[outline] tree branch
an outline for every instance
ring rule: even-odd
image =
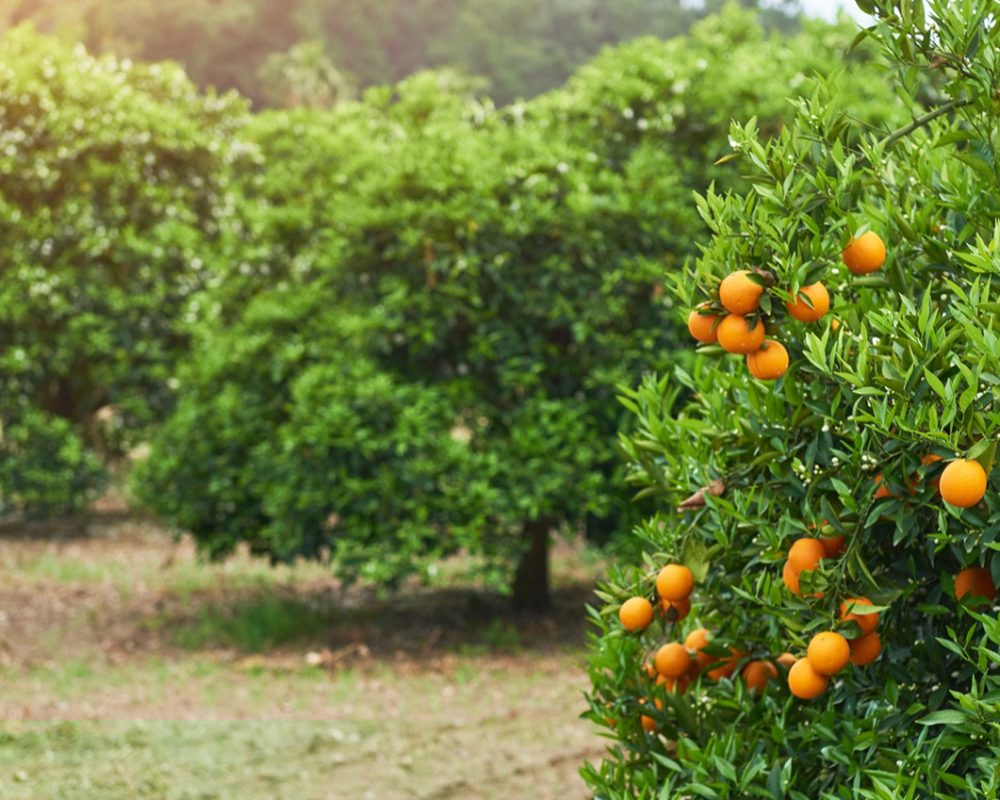
[[[961,100],[953,100],[915,119],[909,124],[891,133],[880,142],[881,147],[889,147],[897,141],[931,122],[941,116],[959,108],[969,105],[974,102],[972,98],[966,98]]]
[[[726,488],[725,483],[721,480],[717,480],[712,482],[709,486],[699,490],[679,504],[678,511],[684,511],[705,506],[707,496],[717,497],[723,494]]]

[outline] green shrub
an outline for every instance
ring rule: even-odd
[[[19,510],[30,516],[76,511],[102,483],[103,469],[97,457],[86,446],[66,420],[50,416],[36,408],[27,408],[21,414],[6,413],[0,423],[0,513]]]
[[[198,537],[214,556],[228,553],[240,541],[280,562],[302,557],[333,559],[342,575],[389,583],[420,569],[427,559],[447,555],[470,543],[479,510],[489,504],[482,496],[489,488],[475,477],[468,446],[453,434],[449,407],[439,392],[416,383],[398,384],[365,356],[365,341],[372,333],[372,324],[338,308],[331,309],[322,293],[299,290],[265,296],[252,303],[241,322],[223,335],[215,335],[181,374],[177,409],[158,435],[155,454],[137,468],[136,484],[145,503]]]
[[[18,424],[14,409],[25,409],[33,432],[57,418],[70,422],[75,436],[93,441],[93,413],[102,406],[115,405],[126,428],[142,427],[158,417],[169,404],[168,380],[175,359],[186,347],[188,321],[198,316],[199,292],[214,280],[213,243],[233,229],[233,201],[228,188],[228,168],[240,157],[241,146],[235,134],[245,109],[239,99],[199,95],[175,66],[137,65],[107,57],[99,59],[23,27],[8,31],[0,42],[4,55],[0,68],[0,282],[0,419],[8,428]],[[94,475],[84,458],[75,477],[66,461],[59,472],[69,481],[60,490],[46,477],[42,483],[62,504]],[[16,491],[4,481],[0,486],[2,496],[42,496],[42,488],[28,490],[21,477]],[[69,436],[65,426],[52,421],[51,437]]]
[[[718,303],[719,280],[734,270],[758,266],[770,273],[759,313],[770,335],[788,347],[792,366],[775,384],[751,380],[742,358],[723,358],[719,346],[707,345],[692,366],[649,379],[624,397],[639,426],[626,440],[635,488],[660,504],[659,512],[635,531],[645,551],[642,566],[616,569],[593,616],[602,634],[593,644],[591,715],[616,741],[602,764],[585,768],[585,776],[597,797],[786,797],[798,800],[901,798],[994,798],[1000,786],[996,612],[955,597],[955,576],[966,567],[985,566],[1000,581],[1000,510],[994,465],[1000,421],[995,402],[1000,373],[997,279],[1000,269],[1000,184],[993,157],[1000,135],[996,112],[1000,39],[993,2],[870,3],[882,18],[869,32],[892,69],[887,73],[914,120],[892,133],[859,126],[849,105],[821,79],[779,138],[764,140],[753,122],[734,125],[731,140],[753,188],[723,195],[710,190],[697,205],[714,234],[694,267],[672,281],[672,293],[687,309],[700,302]],[[856,623],[840,619],[839,602],[865,596],[877,606],[881,657],[869,666],[848,666],[815,701],[791,697],[783,668],[762,697],[753,696],[740,676],[748,660],[773,660],[787,651],[801,658],[815,633],[833,629],[852,641],[861,635]],[[656,648],[701,626],[713,632],[712,659],[738,651],[731,679],[696,678],[687,692],[664,691],[642,668]],[[670,561],[688,564],[696,579],[692,612],[678,625],[657,620],[642,634],[626,634],[616,618],[622,601],[634,594],[654,598],[657,569]],[[965,510],[943,501],[934,484],[944,466],[928,457],[977,459],[992,480],[982,501]],[[791,543],[818,533],[844,535],[846,550],[799,576],[801,596],[788,590],[781,577]],[[865,230],[877,231],[889,246],[885,267],[869,276],[852,275],[840,261],[843,246]],[[831,315],[809,327],[790,318],[784,307],[798,289],[821,279],[834,299]],[[683,500],[718,480],[723,491],[686,505]],[[640,715],[648,716],[654,731],[643,731]]]

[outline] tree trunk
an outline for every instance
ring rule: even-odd
[[[551,600],[549,582],[549,532],[553,522],[549,517],[527,521],[523,524],[523,535],[527,548],[522,555],[515,574],[513,586],[513,597],[514,605],[517,610],[534,612],[545,612],[551,608]]]

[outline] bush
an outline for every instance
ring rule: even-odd
[[[193,534],[216,556],[227,554],[242,540],[253,550],[287,563],[301,557],[333,560],[343,576],[391,584],[431,560],[457,551],[478,531],[477,510],[489,504],[481,495],[488,487],[475,479],[471,453],[462,438],[453,432],[449,407],[440,393],[416,383],[398,385],[363,353],[373,325],[340,309],[330,310],[323,295],[299,290],[263,297],[252,303],[240,323],[199,350],[199,358],[180,374],[179,406],[157,437],[156,453],[137,468],[136,479],[143,501]]]
[[[982,501],[964,510],[945,501],[951,490],[935,485],[952,459],[976,459],[988,476],[993,471],[999,418],[995,407],[1000,361],[996,330],[1000,195],[992,154],[999,135],[996,112],[999,32],[990,1],[966,3],[871,3],[882,19],[865,34],[882,50],[914,121],[894,131],[866,130],[821,79],[782,135],[765,142],[753,122],[733,126],[732,141],[753,189],[699,198],[699,210],[714,234],[695,266],[672,282],[672,292],[687,308],[704,301],[719,309],[719,280],[734,270],[761,267],[763,325],[791,353],[791,367],[775,384],[751,380],[742,359],[722,360],[719,345],[707,345],[692,367],[647,380],[624,398],[639,426],[627,440],[634,486],[661,505],[659,513],[635,531],[645,550],[642,567],[616,569],[602,595],[607,604],[592,614],[601,632],[591,655],[591,717],[617,741],[603,763],[583,771],[597,797],[785,797],[812,800],[903,797],[992,798],[998,793],[996,638],[996,610],[956,596],[956,574],[981,565],[1000,581],[1000,504],[993,480]],[[859,623],[842,619],[838,604],[850,597],[867,597],[876,608],[882,655],[870,665],[848,667],[812,702],[790,696],[783,666],[761,697],[750,692],[744,670],[749,661],[774,661],[786,651],[802,658],[813,636],[826,629],[858,641]],[[690,617],[671,624],[661,617],[642,633],[625,633],[617,619],[619,605],[632,594],[654,598],[654,576],[668,561],[686,564],[697,580]],[[695,677],[669,691],[643,670],[656,647],[703,627],[713,635],[706,657],[724,671]],[[889,245],[884,269],[855,276],[840,261],[845,244],[870,229]],[[799,287],[823,282],[833,298],[833,312],[811,326],[792,320],[784,308]],[[791,544],[820,536],[845,538],[841,554],[834,541],[816,569],[782,575]]]
[[[344,313],[373,308],[364,358],[370,359],[392,392],[417,384],[448,402],[448,426],[466,430],[475,471],[465,479],[490,486],[473,518],[489,520],[467,546],[501,568],[523,556],[515,572],[515,598],[524,605],[543,606],[547,603],[546,562],[549,529],[587,527],[597,535],[628,515],[613,432],[626,422],[614,392],[643,367],[664,367],[684,333],[671,321],[673,303],[662,298],[662,273],[675,273],[692,249],[699,223],[688,203],[677,152],[655,146],[670,137],[657,127],[625,152],[614,130],[603,139],[580,134],[573,116],[593,107],[587,99],[609,75],[632,72],[647,56],[624,47],[617,62],[606,56],[589,89],[578,80],[567,98],[552,97],[499,112],[476,100],[468,82],[450,73],[424,73],[392,89],[369,90],[361,104],[349,104],[328,114],[267,114],[250,128],[264,155],[264,167],[247,181],[246,217],[252,221],[254,248],[246,253],[219,296],[219,325],[206,335],[206,349],[228,328],[250,332],[238,310],[266,284],[279,293],[304,285]],[[239,520],[199,516],[201,483],[196,481],[163,513],[197,532],[206,548],[256,534]],[[315,521],[343,513],[331,497],[314,494],[310,514],[279,522],[266,514],[254,524],[285,528],[289,540],[325,541]],[[196,396],[242,395],[240,376],[207,371],[188,375]],[[153,458],[172,460],[179,475],[197,471],[190,461],[212,459],[194,448],[181,453],[164,438]],[[422,513],[426,533],[412,539],[415,554],[451,525],[470,528],[459,516],[435,526]],[[706,121],[678,139],[676,150],[693,151],[719,123]],[[731,13],[718,26],[743,40],[754,16]],[[245,487],[258,484],[241,476],[245,461],[236,458],[223,480]],[[144,493],[154,499],[165,495],[166,469]],[[274,421],[256,426],[254,438],[270,440],[277,436]],[[677,69],[698,70],[698,46]],[[367,534],[360,540],[374,560],[381,552]],[[781,50],[756,29],[756,47]],[[784,96],[788,79],[777,79],[769,89]],[[659,75],[660,84],[677,82],[675,74]],[[282,410],[282,419],[298,414],[294,405]],[[310,319],[302,315],[297,328],[310,329]],[[257,494],[247,507],[264,506]]]
[[[27,408],[21,414],[5,413],[0,428],[0,513],[20,510],[30,517],[77,511],[102,483],[104,475],[99,459],[86,446],[66,420],[50,416],[35,408]]]
[[[51,423],[51,437],[93,441],[93,413],[102,406],[115,405],[127,428],[142,427],[157,418],[170,403],[167,381],[177,357],[186,347],[188,322],[198,315],[198,293],[215,278],[211,247],[234,226],[227,172],[242,150],[234,134],[245,110],[237,98],[200,97],[178,69],[167,65],[137,65],[107,57],[99,59],[22,27],[7,32],[2,39],[4,57],[0,70],[0,261],[5,266],[0,295],[0,420],[8,429],[24,424],[36,433]],[[35,490],[24,485],[26,473],[13,485],[0,481],[0,492],[6,499],[54,493],[60,507],[93,478],[91,459],[77,459],[81,472],[74,475],[69,460]]]

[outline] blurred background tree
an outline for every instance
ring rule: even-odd
[[[423,69],[447,67],[488,79],[487,92],[500,105],[517,98],[529,98],[561,84],[579,65],[593,57],[602,47],[645,35],[667,38],[684,33],[694,21],[721,10],[724,0],[695,3],[678,0],[497,0],[287,0],[187,0],[167,5],[151,0],[8,0],[8,10],[0,15],[9,25],[32,19],[43,31],[65,31],[97,50],[109,50],[141,60],[178,60],[196,83],[222,90],[235,88],[259,106],[276,104],[261,68],[273,54],[286,53],[298,43],[317,41],[335,66],[355,77],[360,87],[394,82]],[[798,25],[798,5],[794,0],[766,3],[742,0],[741,6],[756,11],[766,27],[790,31]]]

